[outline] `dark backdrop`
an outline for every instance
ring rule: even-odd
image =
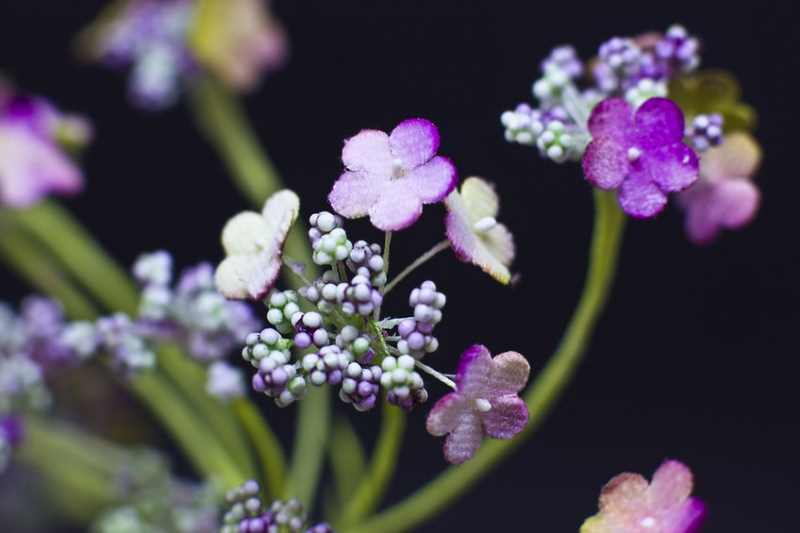
[[[516,289],[505,288],[446,254],[420,275],[435,278],[450,300],[440,332],[439,366],[452,368],[463,348],[481,341],[495,353],[514,348],[527,356],[536,372],[556,344],[582,285],[592,213],[590,190],[576,165],[559,166],[540,160],[533,149],[504,143],[498,115],[529,97],[538,63],[555,44],[574,43],[585,58],[607,37],[662,29],[678,21],[705,38],[704,65],[732,69],[744,83],[744,98],[759,110],[758,136],[766,155],[758,178],[764,201],[757,220],[744,231],[727,234],[710,248],[695,248],[682,234],[682,215],[671,205],[655,220],[629,222],[615,291],[586,360],[562,402],[536,437],[460,503],[420,531],[483,530],[576,531],[584,518],[595,512],[598,490],[611,476],[626,470],[651,474],[665,457],[684,460],[697,474],[696,492],[711,504],[706,531],[713,533],[790,531],[796,524],[798,461],[797,406],[798,349],[797,170],[796,44],[788,18],[765,2],[733,5],[727,2],[498,2],[494,4],[411,0],[406,2],[274,0],[292,39],[292,61],[245,101],[256,130],[288,182],[303,198],[305,214],[324,208],[326,194],[340,171],[341,140],[367,127],[388,130],[407,117],[422,116],[438,124],[442,137],[441,154],[451,157],[463,177],[476,174],[495,181],[503,202],[501,217],[516,234],[521,282]],[[218,234],[226,219],[246,205],[224,178],[223,167],[195,130],[185,107],[153,115],[131,109],[124,100],[124,80],[114,73],[76,65],[66,46],[74,32],[93,17],[104,1],[61,2],[32,0],[0,3],[0,64],[26,91],[47,94],[63,108],[87,113],[97,126],[97,138],[86,157],[88,188],[82,196],[65,202],[125,265],[142,251],[163,248],[173,251],[180,266],[221,258]],[[424,434],[425,408],[413,412],[401,470],[406,473],[389,494],[394,501],[443,466],[439,441]],[[427,209],[420,225],[395,236],[396,266],[402,253],[422,252],[442,236],[441,207]],[[3,270],[3,299],[25,294],[19,282]]]

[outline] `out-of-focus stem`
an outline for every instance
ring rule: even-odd
[[[286,480],[286,458],[279,441],[269,425],[252,401],[245,398],[238,398],[231,403],[233,409],[249,436],[258,456],[261,467],[262,477],[265,483],[269,498],[277,499],[282,495]]]

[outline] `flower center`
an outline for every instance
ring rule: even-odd
[[[394,180],[398,179],[403,172],[403,163],[401,159],[396,158],[392,161],[391,174],[391,179]]]
[[[628,151],[628,156],[630,161],[636,161],[639,157],[641,155],[641,151],[635,147],[631,147]]]
[[[481,412],[487,412],[491,410],[491,405],[489,401],[485,399],[481,398],[476,398],[475,401],[475,407]]]
[[[648,517],[643,518],[640,523],[640,526],[644,528],[651,528],[655,526],[656,522],[655,518],[651,516],[646,516]]]
[[[473,230],[478,233],[485,233],[487,232],[496,226],[497,222],[494,217],[484,217],[473,224]]]

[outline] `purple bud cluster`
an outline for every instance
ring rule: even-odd
[[[292,323],[297,332],[294,336],[294,343],[297,348],[302,349],[307,349],[313,345],[319,348],[329,345],[330,341],[328,333],[324,326],[324,318],[320,313],[314,312],[303,313],[299,312],[292,316]]]
[[[381,249],[380,245],[374,243],[370,244],[363,240],[359,240],[354,245],[346,261],[347,267],[353,272],[368,276],[373,286],[381,286],[386,283],[385,262],[381,254]]]
[[[337,385],[341,383],[343,379],[343,373],[347,367],[354,359],[352,354],[336,345],[331,345],[323,347],[318,353],[307,354],[303,357],[302,364],[303,369],[307,372],[309,381],[312,385],[319,386],[326,384],[333,385]]]
[[[402,410],[408,412],[416,405],[427,401],[428,395],[421,377],[415,369],[415,359],[409,355],[402,355],[398,357],[390,356],[385,357],[381,366],[383,372],[380,378],[381,385],[388,390],[387,399],[390,403],[397,406]]]
[[[361,267],[356,275],[351,279],[349,283],[341,283],[337,288],[337,298],[340,302],[342,312],[347,316],[352,316],[358,314],[364,316],[370,315],[382,305],[383,297],[379,290],[373,286],[369,269],[365,267]]]
[[[381,367],[374,365],[366,367],[357,362],[351,362],[346,368],[340,391],[340,399],[346,403],[351,403],[357,411],[365,411],[371,409],[376,405],[382,373]]]
[[[258,369],[252,378],[253,389],[275,399],[276,405],[285,406],[305,396],[307,389],[304,376],[298,374],[296,365],[291,362],[290,341],[284,339],[278,331],[272,328],[267,328],[258,333],[251,333],[246,340],[247,345],[242,352],[243,358]]]
[[[600,45],[598,52],[598,62],[591,71],[597,86],[600,90],[609,94],[617,92],[625,87],[626,82],[638,73],[642,51],[631,38],[614,37]]]
[[[115,314],[97,319],[96,326],[99,337],[101,349],[110,356],[110,368],[125,379],[132,380],[138,373],[154,368],[156,363],[156,355],[147,344],[144,336],[138,324],[134,322],[126,315],[122,313]]]
[[[348,240],[347,235],[343,227],[343,218],[326,211],[311,215],[309,221],[311,226],[308,233],[312,243],[312,260],[319,265],[331,265],[339,261],[343,261],[348,258],[353,248],[353,244]]]
[[[307,526],[307,516],[300,503],[297,499],[293,498],[285,502],[278,500],[273,501],[267,509],[258,495],[260,489],[258,483],[252,479],[226,493],[225,500],[228,509],[224,515],[221,533],[334,533],[327,523],[322,523],[312,526]]]
[[[563,45],[553,49],[548,57],[542,61],[541,66],[542,73],[550,69],[557,68],[562,71],[565,75],[571,79],[577,79],[582,76],[584,70],[583,63],[577,55],[576,50],[571,45]]]
[[[669,27],[661,40],[656,44],[654,52],[657,58],[662,62],[668,65],[671,70],[676,73],[689,74],[698,68],[700,61],[700,42],[696,37],[690,36],[684,27],[676,24]]]
[[[401,340],[397,342],[397,347],[401,354],[408,354],[418,359],[438,349],[438,341],[432,334],[434,326],[440,322],[442,317],[442,309],[446,302],[446,298],[444,294],[436,291],[436,284],[431,281],[425,281],[419,288],[415,288],[411,293],[409,299],[409,305],[414,308],[413,318],[405,319],[398,324],[398,330]]]
[[[697,115],[686,129],[685,136],[688,137],[690,145],[698,152],[702,152],[707,150],[711,147],[720,145],[723,141],[723,116],[717,113]]]

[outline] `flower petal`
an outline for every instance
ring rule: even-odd
[[[755,174],[761,161],[761,150],[757,142],[749,135],[743,132],[734,132],[725,136],[722,146],[714,147],[705,152],[700,162],[700,171],[702,176],[710,182],[715,182],[736,177],[749,178]]]
[[[237,214],[227,222],[223,229],[222,236],[222,245],[227,255],[256,254],[272,245],[272,236],[268,231],[268,225],[263,216],[255,212],[249,211]]]
[[[404,229],[410,226],[418,219],[422,212],[422,203],[413,190],[409,190],[409,186],[400,180],[396,180],[385,183],[378,199],[369,209],[370,222],[381,231],[396,231]]]
[[[526,358],[517,352],[510,351],[499,354],[492,359],[489,374],[489,380],[493,393],[497,395],[515,394],[523,388],[527,383],[530,371],[530,366]]]
[[[664,462],[653,475],[648,492],[648,499],[660,507],[667,507],[675,504],[688,498],[693,489],[693,475],[690,469],[680,461],[670,460]]]
[[[665,98],[651,98],[642,104],[638,109],[634,118],[636,135],[635,133],[634,145],[638,148],[647,150],[678,142],[682,139],[684,132],[684,116],[679,107],[673,102]]]
[[[417,118],[404,120],[389,135],[392,159],[397,158],[403,162],[403,168],[408,169],[416,168],[433,158],[439,146],[440,138],[437,127],[426,119]]]
[[[707,514],[707,506],[701,499],[692,497],[685,500],[675,505],[671,508],[660,518],[659,523],[661,530],[665,533],[695,533],[700,530]]]
[[[654,216],[662,211],[667,201],[667,196],[656,184],[650,181],[628,178],[620,187],[618,196],[620,205],[625,212],[630,215],[637,218],[649,218]]]
[[[614,515],[621,515],[633,513],[640,507],[643,501],[649,487],[647,480],[642,475],[631,473],[622,473],[611,479],[603,488],[601,492],[599,505],[602,512]]]
[[[280,256],[264,252],[256,255],[233,255],[223,260],[217,268],[214,275],[215,286],[220,293],[227,298],[240,300],[249,298],[255,301],[264,298],[277,280],[281,264]]]
[[[442,200],[455,189],[457,182],[457,175],[456,168],[448,158],[436,156],[421,166],[408,170],[397,180],[404,182],[405,186],[424,204],[434,203]]]
[[[455,390],[442,398],[434,405],[427,418],[426,425],[427,432],[435,436],[441,436],[453,431],[456,426],[464,419],[468,411],[472,410],[471,401],[460,394]]]
[[[368,214],[370,209],[380,197],[382,189],[389,180],[375,180],[372,175],[360,171],[356,172],[347,171],[335,182],[333,188],[329,194],[328,200],[334,210],[339,214],[348,218],[355,218],[362,217]]]
[[[363,130],[350,139],[345,140],[342,152],[342,161],[347,168],[352,171],[362,171],[389,179],[391,172],[391,168],[393,157],[391,153],[389,137],[385,132],[374,130]]]
[[[472,458],[482,441],[483,433],[480,421],[473,410],[469,410],[464,415],[460,423],[451,431],[446,439],[444,446],[444,454],[446,459],[451,463],[458,465]]]
[[[491,400],[491,409],[483,415],[483,426],[486,434],[495,439],[509,439],[523,430],[529,418],[529,412],[525,403],[522,399],[515,395],[505,395],[496,397]]]
[[[588,129],[594,139],[601,137],[609,137],[626,148],[632,146],[631,135],[634,125],[634,113],[632,107],[624,100],[617,98],[606,98],[597,104],[592,111],[588,121]]]
[[[626,149],[610,136],[597,137],[588,144],[584,153],[582,164],[585,175],[585,179],[597,187],[606,190],[614,189],[620,186],[630,171],[630,163]]]
[[[496,217],[499,210],[499,199],[492,184],[478,177],[473,176],[465,179],[460,188],[460,195],[470,215],[470,222],[473,223],[486,217]]]
[[[267,231],[270,235],[274,235],[275,239],[282,243],[286,237],[299,212],[300,201],[298,196],[292,191],[288,189],[284,189],[275,193],[267,199],[262,210],[262,215],[267,223]]]
[[[473,345],[464,352],[459,362],[455,378],[456,386],[459,393],[472,398],[476,398],[483,394],[487,389],[492,358],[488,349],[482,345]]]
[[[656,183],[661,190],[667,192],[676,192],[684,189],[695,183],[699,175],[699,165],[697,156],[693,150],[682,143],[674,143],[658,148],[643,152],[637,162],[636,169],[630,174],[641,173],[642,177],[638,178]]]
[[[709,202],[715,220],[722,226],[729,229],[735,229],[747,224],[756,214],[760,200],[760,193],[758,189],[751,181],[744,179],[731,179],[719,183],[712,189]]]

